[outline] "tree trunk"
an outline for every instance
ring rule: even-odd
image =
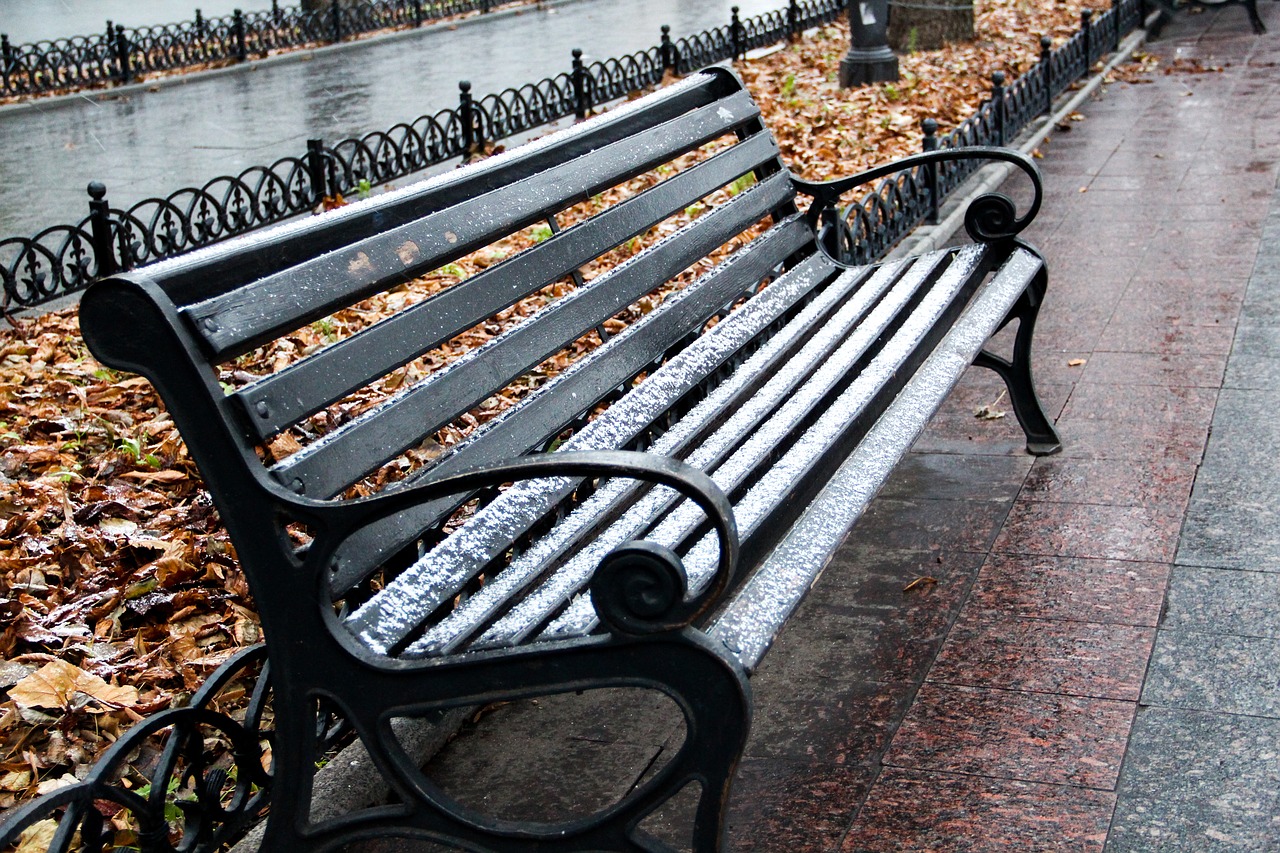
[[[954,42],[971,41],[974,37],[974,23],[973,0],[891,0],[888,35],[888,44],[898,53],[908,53],[918,50],[933,50]]]

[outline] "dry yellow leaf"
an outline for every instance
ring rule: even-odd
[[[20,835],[15,853],[45,853],[51,845],[57,832],[58,824],[55,819],[47,819],[38,822],[25,829]]]
[[[137,704],[138,692],[134,687],[110,685],[102,679],[65,661],[53,661],[20,681],[9,690],[9,697],[21,707],[36,707],[50,709],[69,709],[75,706],[77,694],[82,694],[101,704],[118,707]]]
[[[1076,359],[1071,359],[1067,362],[1068,366],[1073,367],[1083,366],[1087,363],[1087,359],[1078,358],[1074,358]]]

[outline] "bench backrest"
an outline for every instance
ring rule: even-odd
[[[610,396],[677,350],[700,329],[813,245],[813,228],[795,212],[795,188],[750,97],[733,74],[717,68],[541,141],[399,191],[99,283],[86,294],[81,311],[82,332],[93,353],[107,364],[147,375],[170,407],[241,551],[271,505],[266,496],[281,489],[321,499],[375,488],[401,474],[385,465],[453,425],[475,423],[499,394],[518,405],[484,424],[434,462],[434,470],[482,464],[545,448]],[[595,361],[551,394],[531,393],[555,374],[560,352],[587,348],[622,317],[644,316],[672,283],[695,288],[678,311],[664,312],[623,355]],[[343,552],[333,582],[335,598],[357,587],[382,559],[452,512],[456,503],[439,502],[393,520]],[[364,299],[410,302],[387,318],[310,352],[296,333],[355,305],[339,326],[358,325]],[[460,263],[479,270],[414,303],[401,284]],[[704,259],[728,245],[734,260],[708,273]],[[439,371],[450,350],[479,339],[486,341]],[[662,239],[629,257],[631,241],[655,231]],[[648,187],[623,199],[612,192],[638,180]],[[693,164],[687,154],[710,144],[717,151]],[[508,247],[500,262],[484,255],[497,243]],[[248,378],[245,363],[264,370]]]

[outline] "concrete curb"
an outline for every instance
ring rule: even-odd
[[[962,186],[963,194],[945,202],[941,221],[936,225],[919,227],[888,255],[888,259],[896,259],[932,251],[945,246],[962,226],[965,212],[972,201],[980,196],[994,191],[1002,185],[1017,168],[1009,164],[999,164],[983,168]],[[1106,77],[1118,66],[1127,61],[1140,46],[1146,42],[1147,30],[1141,29],[1129,35],[1106,66],[1048,116],[1024,131],[1015,142],[1016,150],[1028,155],[1045,140],[1055,127],[1072,113],[1102,85]],[[1152,21],[1149,17],[1144,23],[1148,27]]]
[[[220,67],[196,71],[183,71],[179,69],[162,77],[101,89],[87,89],[62,95],[35,96],[29,101],[0,105],[0,120],[12,115],[63,108],[84,100],[94,103],[111,101],[123,97],[192,84],[213,78],[254,72],[261,69],[313,60],[319,55],[353,50],[417,37],[452,33],[458,28],[570,4],[582,0],[528,0],[520,5],[502,8],[486,13],[468,13],[467,17],[439,20],[427,23],[420,27],[378,33],[347,41],[310,48],[295,48],[264,58],[247,60]]]

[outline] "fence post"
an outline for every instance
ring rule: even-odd
[[[102,182],[92,181],[86,186],[90,199],[89,205],[90,213],[91,237],[97,264],[97,273],[99,277],[109,276],[119,271],[120,267],[115,257],[109,204],[105,198],[106,188]]]
[[[1086,9],[1081,11],[1081,27],[1083,42],[1085,66],[1081,76],[1088,73],[1088,69],[1092,64],[1092,45],[1091,26],[1092,10]]]
[[[1112,0],[1111,5],[1113,27],[1111,28],[1113,33],[1111,51],[1116,52],[1118,51],[1121,39],[1121,28],[1122,0]]]
[[[3,91],[7,92],[10,90],[9,71],[12,65],[12,48],[8,34],[0,34],[0,68],[0,78],[3,84]]]
[[[798,4],[798,0],[789,0],[787,12],[788,18],[788,40],[793,41],[797,39],[800,34],[800,12]]]
[[[307,168],[309,173],[314,194],[313,206],[318,205],[330,195],[328,185],[325,163],[324,145],[321,138],[307,139]]]
[[[668,71],[678,74],[679,54],[670,36],[670,26],[664,24],[661,28],[660,55],[663,66],[664,72]]]
[[[592,106],[590,82],[582,58],[583,52],[579,47],[572,50],[572,80],[575,102],[575,116],[579,121],[586,118]]]
[[[481,0],[481,13],[487,13],[491,11],[491,0]]]
[[[235,9],[233,13],[233,25],[236,48],[236,56],[241,61],[245,61],[247,57],[246,32],[244,17],[241,9]]]
[[[194,29],[197,41],[203,40],[204,36],[205,24],[201,9],[197,8],[196,7],[195,12]]]
[[[733,60],[738,60],[743,52],[742,45],[742,27],[739,15],[740,8],[736,5],[731,8],[731,33],[733,52]]]
[[[483,132],[477,125],[473,99],[471,93],[471,83],[467,81],[459,81],[459,93],[460,104],[459,113],[462,124],[463,142],[464,148],[463,153],[464,157],[468,157],[473,153],[481,148],[483,144]],[[475,132],[480,129],[480,133]]]
[[[131,57],[123,25],[116,25],[114,37],[114,49],[119,69],[119,73],[122,83],[129,83],[131,75]]]
[[[995,71],[992,75],[992,86],[991,97],[995,137],[994,144],[1000,146],[1005,144],[1005,76],[1004,71]]]
[[[1047,115],[1052,109],[1054,90],[1052,74],[1052,38],[1046,35],[1041,37],[1040,42],[1041,51],[1040,56],[1040,61],[1044,83],[1045,98],[1042,113]]]
[[[331,18],[332,43],[341,43],[342,37],[340,0],[332,0],[330,8]]]
[[[925,183],[929,198],[929,205],[926,217],[926,223],[932,225],[938,224],[940,207],[937,163],[928,163],[923,166]],[[937,150],[939,145],[936,135],[938,126],[936,120],[932,118],[927,118],[922,121],[922,128],[924,135],[922,142],[922,151],[928,152]]]
[[[419,28],[423,22],[423,13],[421,0],[413,0],[414,26]]]
[[[273,23],[277,26],[279,26],[281,19],[281,12],[278,0],[272,0],[272,17]]]

